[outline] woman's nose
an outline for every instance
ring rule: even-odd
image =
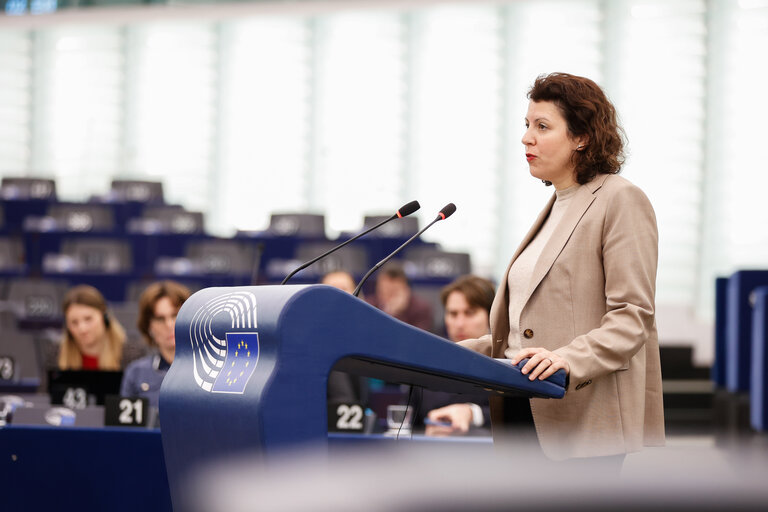
[[[523,135],[521,141],[525,146],[532,145],[534,142],[533,138],[530,134],[530,130],[528,129],[527,128]]]

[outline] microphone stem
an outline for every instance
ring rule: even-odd
[[[256,247],[256,255],[254,259],[251,276],[251,285],[256,285],[258,282],[261,260],[263,255],[264,249],[264,242],[259,242]]]
[[[372,227],[340,244],[320,255],[301,265],[286,276],[280,284],[283,285],[292,277],[297,273],[319,260],[340,249],[350,243],[365,235],[399,216],[395,214]]]
[[[377,270],[393,257],[399,253],[404,248],[426,231],[430,227],[435,223],[442,219],[440,216],[435,219],[401,245],[393,252],[380,261],[368,271],[358,284],[353,293],[353,295],[357,297],[367,279]]]

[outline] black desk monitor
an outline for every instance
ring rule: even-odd
[[[80,409],[92,405],[104,405],[105,395],[119,395],[122,373],[121,371],[64,370],[48,370],[48,392],[51,397],[51,404],[62,404],[75,409]]]

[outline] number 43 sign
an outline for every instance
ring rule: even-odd
[[[105,398],[105,426],[147,427],[148,398],[132,397],[122,397],[114,395],[107,395]]]

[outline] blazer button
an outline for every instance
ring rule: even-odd
[[[524,330],[523,335],[526,339],[530,339],[533,338],[534,334],[533,330],[529,328]]]

